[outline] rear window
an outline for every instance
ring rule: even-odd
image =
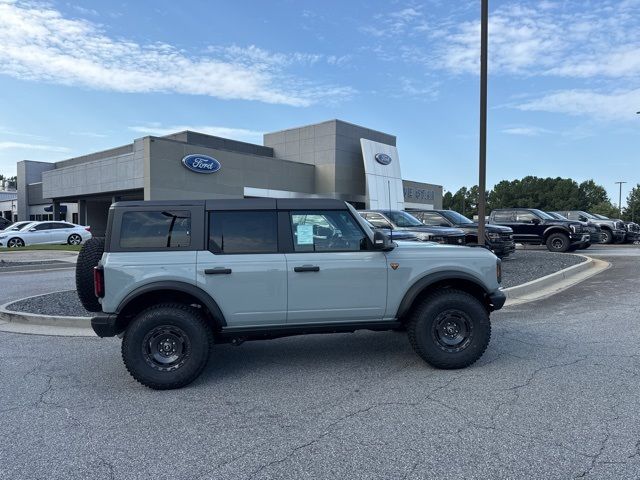
[[[217,211],[209,213],[209,251],[218,254],[245,254],[274,253],[278,252],[277,229],[277,215],[275,211]]]
[[[120,248],[167,248],[188,247],[191,243],[191,216],[189,211],[136,211],[123,213],[120,236]]]

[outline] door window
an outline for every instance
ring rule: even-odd
[[[498,211],[493,213],[493,221],[498,223],[503,222],[505,223],[514,221],[513,220],[513,216],[514,216],[513,212],[509,211]]]
[[[518,211],[516,221],[519,223],[532,223],[533,220],[538,218],[537,216],[530,212],[526,211]]]
[[[278,249],[277,226],[277,217],[275,211],[232,211],[226,212],[216,211],[209,214],[209,251],[218,254],[243,254],[276,253]]]
[[[450,226],[448,222],[440,215],[436,213],[432,212],[421,212],[418,214],[412,214],[418,218],[423,222],[423,223],[427,225],[438,226]]]
[[[39,224],[34,227],[36,231],[48,230],[54,228],[54,224],[48,223],[43,223]]]
[[[348,211],[299,211],[291,213],[291,220],[294,248],[294,252],[322,252],[355,251],[366,249],[367,244],[365,235]],[[371,223],[375,224],[371,218]]]

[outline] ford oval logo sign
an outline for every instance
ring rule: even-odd
[[[214,158],[206,155],[198,154],[186,155],[182,160],[182,164],[190,170],[196,173],[203,173],[208,174],[217,172],[221,167],[220,162]]]
[[[388,165],[392,162],[392,158],[388,155],[384,153],[377,153],[374,158],[380,164],[384,165]]]

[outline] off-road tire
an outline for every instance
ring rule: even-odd
[[[105,242],[104,238],[93,237],[85,242],[80,251],[77,259],[76,268],[76,288],[79,299],[86,310],[92,312],[101,312],[101,305],[95,295],[94,282],[94,267],[98,265],[104,251]]]
[[[208,361],[210,349],[213,344],[213,332],[198,309],[182,304],[157,304],[144,310],[136,316],[126,329],[121,348],[122,358],[127,370],[136,381],[152,389],[161,390],[181,388],[193,382],[201,373]],[[156,351],[152,346],[154,341],[162,345],[164,337],[171,339],[175,332],[180,332],[182,340],[181,345],[186,345],[174,363],[161,364],[154,360],[153,355],[160,356],[161,345]],[[158,332],[154,338],[154,332]]]
[[[549,235],[546,242],[547,249],[551,252],[556,252],[563,253],[570,249],[570,241],[569,236],[563,233],[557,232]]]
[[[485,307],[477,298],[466,292],[454,289],[443,289],[434,291],[422,300],[411,313],[408,323],[408,335],[411,346],[418,355],[433,367],[444,369],[458,369],[467,367],[477,361],[483,354],[489,343],[491,335],[491,328],[489,315]],[[456,346],[445,347],[442,343],[442,335],[438,334],[439,328],[448,318],[458,318],[468,323],[469,336]]]
[[[601,233],[602,235],[602,243],[605,244],[610,244],[614,242],[614,237],[612,232],[606,229],[603,229]]]

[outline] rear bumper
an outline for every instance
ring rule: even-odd
[[[497,310],[501,309],[504,305],[506,301],[506,296],[504,292],[500,290],[495,291],[495,292],[488,294],[489,300],[491,304],[493,310]]]
[[[102,338],[107,337],[111,337],[116,336],[119,332],[120,334],[117,324],[118,315],[114,314],[101,313],[96,316],[92,317],[91,322],[92,328],[97,335]]]

